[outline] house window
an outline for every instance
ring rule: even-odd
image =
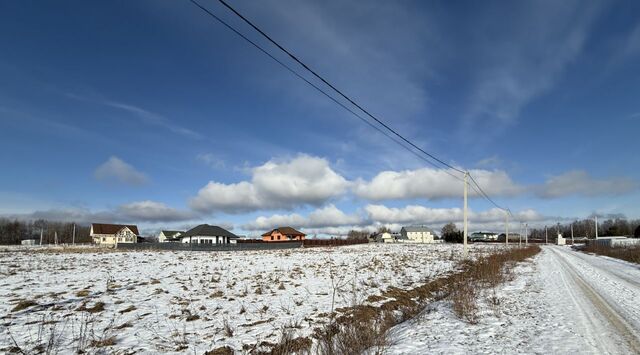
[[[106,240],[106,238],[104,237],[102,237],[102,242],[105,242]]]
[[[274,239],[274,236],[271,236],[271,241],[275,240]]]

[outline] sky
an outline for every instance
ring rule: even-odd
[[[220,225],[241,235],[256,236],[273,227],[289,225],[319,236],[346,234],[347,230],[422,224],[438,229],[449,221],[461,227],[463,185],[457,172],[427,164],[313,89],[188,1],[121,1],[101,2],[71,1],[44,2],[28,1],[3,2],[0,6],[0,162],[0,215],[8,218],[137,224],[146,235],[164,229],[187,229],[201,223]],[[592,215],[640,217],[640,161],[637,137],[640,126],[640,2],[571,1],[459,1],[236,1],[229,3],[361,105],[416,144],[456,168],[469,171],[497,204],[513,211],[512,230],[524,222],[532,226],[550,225]],[[503,230],[504,213],[470,189],[470,229]],[[206,7],[313,82],[320,84],[216,1],[200,0]]]

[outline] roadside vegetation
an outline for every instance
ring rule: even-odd
[[[283,336],[280,343],[273,346],[272,350],[266,353],[275,354],[312,353],[326,355],[361,354],[381,354],[390,345],[387,333],[392,327],[415,317],[428,308],[430,303],[441,301],[449,301],[456,316],[469,323],[477,323],[479,319],[477,303],[483,290],[491,290],[483,294],[489,295],[488,303],[499,306],[499,300],[496,296],[496,290],[500,284],[513,278],[513,269],[516,264],[536,255],[541,250],[537,245],[524,248],[516,248],[461,262],[460,267],[461,271],[437,278],[427,283],[412,289],[389,288],[379,296],[369,297],[367,303],[337,310],[329,323],[322,327],[316,328],[312,337],[314,341],[308,338],[293,338],[283,330]]]
[[[582,250],[589,253],[593,253],[627,261],[640,264],[640,246],[628,246],[612,247],[604,246],[593,245],[584,247]]]

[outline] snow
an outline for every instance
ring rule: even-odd
[[[478,301],[480,308],[480,318],[478,324],[469,324],[457,318],[452,312],[448,300],[434,303],[418,317],[392,328],[390,332],[391,346],[386,350],[387,354],[445,353],[450,354],[520,353],[529,354],[623,354],[639,352],[640,306],[637,301],[640,294],[640,267],[634,264],[573,251],[568,247],[548,246],[532,261],[519,264],[515,270],[516,278],[500,287],[493,295],[493,290],[484,290]],[[499,300],[499,306],[494,306],[487,300],[495,295]]]
[[[328,313],[341,307],[365,303],[368,296],[381,294],[388,287],[410,288],[453,270],[461,257],[461,245],[423,244],[369,244],[332,248],[315,248],[288,250],[220,252],[109,252],[91,251],[84,253],[60,252],[30,252],[11,250],[0,253],[0,314],[2,318],[0,333],[0,351],[15,344],[27,350],[46,340],[38,338],[38,334],[53,334],[57,336],[56,349],[63,352],[91,348],[91,340],[116,340],[109,350],[128,350],[145,353],[185,351],[197,353],[227,345],[239,351],[245,345],[256,345],[263,341],[277,342],[284,327],[296,328],[297,336],[306,336],[328,319]],[[492,252],[494,247],[480,245],[471,247],[471,256]],[[18,311],[12,309],[22,300],[34,300],[38,305]],[[81,307],[90,308],[98,302],[104,302],[104,310],[93,313],[83,311]]]

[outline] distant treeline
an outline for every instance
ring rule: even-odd
[[[41,232],[42,230],[42,240],[43,244],[51,244],[55,243],[55,236],[57,231],[57,243],[72,243],[73,229],[74,223],[62,222],[56,222],[44,220],[25,221],[0,218],[0,244],[20,244],[22,240],[29,239],[36,239],[39,244]],[[87,243],[92,241],[89,235],[90,229],[88,225],[76,224],[76,230],[75,243]]]
[[[631,236],[640,237],[640,219],[634,220],[629,220],[621,218],[598,221],[598,236]],[[558,230],[566,238],[571,238],[571,225],[573,225],[573,233],[576,238],[580,237],[595,238],[595,223],[594,219],[582,219],[569,224],[552,225],[547,227],[549,238],[556,238]],[[529,229],[529,237],[536,238],[545,239],[545,230],[543,226],[542,228]]]

